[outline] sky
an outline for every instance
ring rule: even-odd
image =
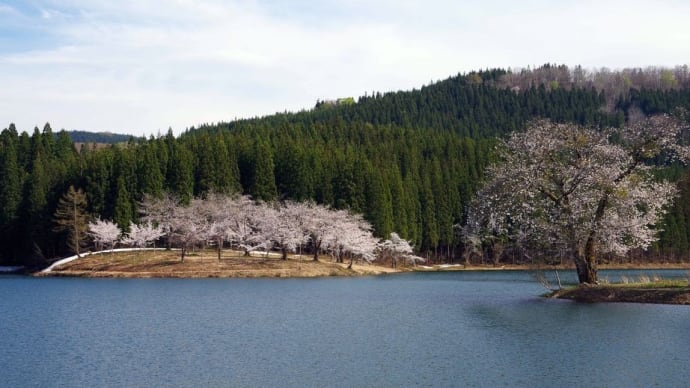
[[[317,1],[235,0],[42,0],[0,1],[0,129],[14,122],[20,131],[30,131],[49,122],[54,131],[59,129],[149,135],[167,132],[170,127],[176,134],[196,125],[312,108],[316,101],[415,88],[461,73],[488,68],[524,68],[550,63],[582,66],[587,69],[690,65],[690,2],[681,0],[627,1],[587,0],[485,0],[481,1],[449,0],[321,0]]]

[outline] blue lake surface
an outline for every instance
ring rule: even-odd
[[[545,290],[525,272],[457,272],[453,273],[423,273],[356,278],[290,279],[91,279],[0,277],[0,385],[9,387],[106,386],[148,387],[155,386],[274,386],[278,387],[435,386],[487,386],[690,387],[690,307],[643,304],[585,304],[540,298]],[[627,271],[602,271],[600,277],[634,276],[643,272]],[[686,271],[647,271],[666,277],[686,277]],[[570,281],[575,276],[568,272],[561,276]]]

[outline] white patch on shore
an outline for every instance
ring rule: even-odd
[[[41,272],[50,272],[56,267],[70,262],[83,257],[95,254],[103,253],[124,252],[138,251],[149,250],[163,250],[167,248],[118,248],[120,249],[115,249],[93,252],[86,252],[80,255],[81,256],[76,255],[65,258],[57,261],[53,263],[48,267],[42,270]]]
[[[24,266],[0,266],[0,273],[9,273],[16,272],[24,268]]]

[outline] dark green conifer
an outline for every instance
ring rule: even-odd
[[[266,201],[274,201],[277,197],[277,189],[275,181],[273,157],[271,149],[267,142],[261,139],[256,141],[253,148],[254,166],[253,178],[249,190],[250,195],[257,200]]]
[[[0,226],[8,224],[14,220],[18,214],[19,205],[21,201],[21,178],[20,169],[17,156],[17,149],[18,137],[13,123],[9,128],[4,130],[0,136]]]
[[[113,219],[120,229],[125,232],[129,231],[129,227],[134,217],[133,207],[124,177],[121,174],[117,179],[114,211],[114,215]]]

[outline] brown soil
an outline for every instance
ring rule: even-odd
[[[140,252],[105,253],[88,256],[62,265],[50,272],[38,272],[37,276],[105,277],[128,278],[244,278],[267,277],[311,277],[375,275],[384,273],[399,272],[392,269],[373,265],[355,264],[352,269],[348,269],[346,264],[333,263],[324,258],[316,262],[305,256],[291,256],[288,260],[272,257],[243,257],[240,252],[224,251],[219,262],[215,251],[204,251],[187,255],[183,263],[180,259],[179,251],[144,251]]]
[[[568,299],[580,302],[591,303],[613,302],[626,303],[644,303],[669,304],[690,305],[690,287],[650,287],[622,286],[579,286],[574,288],[555,291],[548,296],[553,298]]]

